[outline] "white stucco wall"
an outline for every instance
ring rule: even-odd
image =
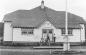
[[[73,35],[71,36],[69,36],[69,42],[80,42],[81,33],[80,29],[73,29]]]
[[[56,38],[56,42],[64,42],[64,35],[61,34],[61,29],[56,29],[50,22],[46,21],[46,22],[42,24],[39,28],[35,29],[34,30],[34,34],[32,35],[22,35],[21,32],[21,28],[13,28],[13,41],[26,42],[40,42],[40,41],[42,37],[42,29],[53,29],[54,31],[55,36]],[[84,33],[85,30],[83,29],[79,30],[81,29],[73,29],[73,35],[69,35],[68,38],[69,36],[69,41],[72,42],[80,42],[82,39],[82,42],[85,38],[85,33],[84,35],[85,31]],[[84,28],[83,24],[82,27]]]
[[[38,29],[34,29],[34,34],[32,35],[22,35],[21,30],[21,28],[13,28],[13,41],[24,42],[39,42],[41,38],[42,34],[41,35],[42,32]]]
[[[69,42],[80,42],[80,41],[85,39],[85,35],[82,35],[81,30],[79,29],[73,29],[73,34],[68,36],[69,40]],[[56,42],[64,42],[65,40],[65,35],[62,35],[61,33],[61,29],[57,29],[53,32],[57,35],[55,35],[56,37]]]
[[[2,40],[7,41],[12,41],[12,31],[11,22],[4,22],[4,39]]]
[[[73,35],[69,35],[68,38],[69,36],[69,42],[80,42],[80,29],[73,29]],[[62,35],[61,33],[61,29],[58,29],[54,30],[54,31],[56,38],[56,42],[64,42],[65,40],[65,35]]]
[[[85,40],[85,29],[84,24],[81,24],[82,29],[73,29],[73,35],[69,35],[68,38],[69,36],[69,42],[82,42],[80,41],[84,42]],[[56,38],[56,42],[64,42],[66,40],[64,38],[65,36],[61,34],[61,29],[54,29],[54,31]]]
[[[62,36],[61,31],[61,29],[54,29],[55,36],[56,38],[56,42],[63,42],[64,40],[63,41],[64,36]]]
[[[85,40],[85,28],[84,24],[80,24],[82,28],[81,29],[81,41],[84,42]]]
[[[48,24],[49,22],[46,22],[39,27],[40,28],[34,29],[34,34],[32,35],[22,35],[21,32],[21,28],[13,28],[13,41],[24,42],[40,42],[42,37],[42,29],[44,28],[48,29],[46,28],[51,28],[56,29],[50,24]],[[47,24],[46,24],[46,23],[47,23]]]

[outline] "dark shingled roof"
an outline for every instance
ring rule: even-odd
[[[56,28],[64,28],[65,26],[65,11],[56,11],[47,7],[46,7],[43,9],[42,10],[40,6],[39,6],[35,8],[30,10],[18,10],[14,12],[10,13],[6,15],[5,14],[4,21],[12,21],[12,26],[15,27],[39,27],[43,22],[48,21],[52,23]],[[68,14],[68,24],[70,25],[67,25],[71,28],[80,28],[79,22],[80,23],[85,23],[85,22],[82,17],[80,17],[76,15],[69,13]]]

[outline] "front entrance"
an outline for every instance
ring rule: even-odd
[[[54,42],[53,31],[53,29],[43,29],[42,32],[42,39],[41,39],[43,43],[47,44],[45,45],[51,45],[49,44]]]

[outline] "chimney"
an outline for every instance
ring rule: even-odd
[[[41,3],[41,9],[44,9],[44,1],[42,0]]]

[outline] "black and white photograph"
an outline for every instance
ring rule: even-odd
[[[86,55],[86,0],[0,0],[0,55]]]

